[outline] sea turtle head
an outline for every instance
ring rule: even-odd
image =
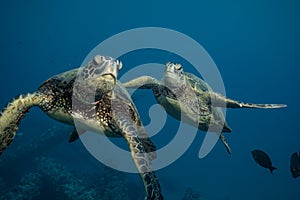
[[[113,79],[115,83],[118,75],[118,71],[122,68],[122,63],[118,60],[115,59],[111,57],[106,56],[96,55],[90,63],[84,68],[83,73],[85,77],[90,79],[92,81],[96,81],[99,79],[106,79],[111,80]]]
[[[185,79],[184,72],[182,68],[181,64],[169,62],[165,64],[167,65],[166,66],[163,81],[165,85],[166,86],[171,89],[180,87],[185,84]]]
[[[95,97],[103,95],[113,90],[116,84],[117,80],[118,72],[122,67],[122,63],[119,61],[110,57],[97,55],[85,66],[81,68],[77,75],[73,90],[73,95],[76,99],[81,100],[86,102],[90,102],[94,101]]]
[[[122,67],[122,63],[118,60],[115,59],[111,57],[106,56],[96,55],[82,70],[79,76],[81,81],[86,83],[89,86],[93,86],[97,88],[102,88],[106,86],[106,85],[109,86],[114,87],[114,84],[115,86],[117,80],[118,72]]]

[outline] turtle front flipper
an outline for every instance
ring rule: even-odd
[[[156,159],[157,155],[156,157],[156,147],[154,143],[152,142],[148,136],[148,135],[145,129],[142,125],[139,125],[138,128],[137,133],[138,131],[138,135],[147,154],[148,153],[149,155],[151,160],[152,160]]]
[[[137,168],[143,181],[146,192],[146,196],[145,200],[163,200],[163,197],[161,193],[161,188],[154,171],[152,169],[152,165],[151,163],[152,157],[151,153],[147,153],[147,149],[144,146],[145,140],[141,138],[140,138],[139,134],[136,130],[136,126],[127,119],[120,119],[116,120],[118,125],[121,129],[125,139],[126,139],[128,145],[131,152],[132,157]]]
[[[230,99],[223,96],[217,93],[213,92],[206,92],[203,96],[207,101],[210,104],[216,107],[238,108],[261,108],[265,109],[282,108],[287,106],[288,105],[282,104],[259,104],[245,103]]]
[[[4,150],[11,144],[17,132],[19,124],[21,120],[30,109],[33,106],[39,106],[43,101],[45,99],[43,95],[37,92],[35,93],[25,95],[21,95],[15,99],[13,99],[3,111],[0,115],[0,156]]]
[[[125,83],[123,83],[123,86],[127,88],[131,88],[148,89],[152,89],[157,86],[160,85],[160,82],[156,79],[152,77],[148,76],[143,76],[136,78],[129,81]]]
[[[144,147],[143,145],[143,141],[138,137],[133,128],[134,127],[127,126],[127,132],[124,136],[127,142],[131,152],[132,157],[138,170],[143,181],[146,192],[146,200],[162,200],[163,198],[162,194],[161,193],[161,188],[158,181],[154,171],[152,171],[152,167],[151,160],[153,159],[151,153],[147,153],[147,151]]]

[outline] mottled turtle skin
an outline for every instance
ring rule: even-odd
[[[231,150],[222,132],[231,132],[231,129],[228,125],[223,114],[218,107],[239,108],[278,108],[285,107],[285,105],[279,104],[256,104],[242,103],[225,97],[217,93],[215,93],[207,83],[193,74],[184,72],[182,66],[179,64],[168,62],[166,65],[164,76],[161,81],[149,76],[142,76],[122,84],[127,88],[153,89],[152,90],[157,101],[165,108],[166,112],[175,118],[183,121],[194,126],[203,131],[210,131],[218,133],[220,139],[226,147],[228,153],[231,154]]]
[[[55,76],[47,80],[40,86],[36,92],[26,95],[22,95],[10,102],[0,115],[0,154],[9,146],[16,134],[19,124],[22,119],[32,106],[37,106],[43,110],[48,116],[60,122],[74,126],[76,121],[80,131],[91,131],[111,137],[123,137],[127,142],[133,159],[139,172],[144,184],[146,192],[146,199],[150,200],[159,200],[163,199],[160,186],[155,174],[152,169],[151,160],[155,158],[155,147],[149,139],[140,119],[137,111],[127,91],[117,80],[118,70],[122,67],[122,63],[112,58],[98,55],[84,67],[65,72]],[[79,137],[75,129],[70,138],[70,141],[74,141]],[[89,101],[88,96],[93,94],[93,101]]]

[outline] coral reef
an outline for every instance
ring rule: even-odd
[[[16,173],[8,174],[4,173],[0,175],[0,199],[8,200],[12,199],[16,200],[21,199],[41,199],[45,196],[51,195],[58,199],[89,200],[97,199],[104,200],[125,200],[129,199],[128,194],[127,182],[126,175],[101,165],[97,166],[97,174],[83,172],[78,174],[68,171],[65,166],[61,165],[54,159],[40,155],[43,155],[58,144],[63,142],[67,143],[68,136],[66,133],[71,133],[71,128],[64,126],[54,126],[33,138],[28,142],[23,142],[8,150],[1,156],[0,163],[0,171],[6,171],[13,166]],[[22,160],[29,164],[30,171],[24,169],[20,164]]]
[[[40,155],[44,155],[57,145],[63,143],[67,143],[69,135],[65,133],[71,133],[72,129],[69,127],[57,125],[52,127],[33,138],[28,142],[22,142],[4,153],[0,158],[0,171],[6,171],[9,169],[11,174],[6,175],[5,173],[0,174],[0,200],[28,200],[43,199],[47,198],[56,199],[89,200],[116,200],[143,199],[142,185],[139,193],[129,194],[130,191],[136,192],[137,188],[131,188],[129,191],[128,186],[132,186],[139,183],[128,183],[127,175],[99,164],[93,166],[93,170],[89,171],[84,168],[80,172],[76,172],[68,170],[65,165],[60,164],[56,158],[51,158]],[[188,187],[185,193],[183,200],[203,200],[198,193]],[[24,163],[29,163],[29,170],[24,169]],[[66,158],[62,155],[57,155],[59,161]],[[14,168],[14,174],[11,170],[12,165]],[[81,167],[81,162],[77,164]],[[7,183],[8,180],[12,183]],[[19,139],[24,139],[20,137]]]
[[[36,159],[38,160],[40,164],[38,170],[41,174],[46,175],[52,184],[56,186],[56,191],[58,195],[64,199],[92,200],[96,199],[97,195],[95,190],[91,188],[84,182],[65,169],[62,165],[60,165],[53,160],[45,157],[40,157]]]
[[[0,194],[4,191],[1,191],[5,188],[5,184],[3,178],[0,177]]]
[[[31,200],[37,198],[40,194],[41,175],[37,173],[30,173],[26,175],[20,180],[20,184],[11,189],[10,191],[1,197],[0,198],[4,200],[22,200],[26,199],[27,200]]]
[[[121,177],[119,172],[113,171],[113,170],[109,168],[105,168],[103,175],[100,180],[100,185],[102,185],[103,190],[101,191],[101,195],[103,200],[112,200],[110,199],[119,200],[129,200],[128,194],[128,190],[127,185],[128,185],[127,181],[126,176],[123,176]]]
[[[19,184],[10,189],[6,194],[0,197],[0,199],[11,200],[23,200],[40,199],[43,191],[47,190],[47,187],[54,188],[55,197],[59,199],[86,200],[95,200],[93,199],[102,200],[128,200],[127,187],[126,177],[121,177],[119,173],[107,168],[103,168],[105,169],[102,173],[92,177],[85,177],[85,181],[84,181],[69,171],[62,165],[58,164],[55,160],[47,157],[37,157],[36,159],[38,167],[31,172],[27,174],[20,180]]]
[[[27,158],[25,159],[35,159],[35,157],[39,155],[44,151],[49,151],[49,149],[53,148],[53,144],[57,144],[67,140],[68,136],[66,133],[71,132],[72,129],[70,127],[59,125],[55,125],[35,137],[29,142],[30,141],[25,141],[21,143],[16,146],[12,146],[4,152],[1,156],[0,163],[0,167],[4,166],[8,164],[12,164],[12,162],[19,162],[19,160],[25,157]],[[18,140],[23,138],[18,138],[14,140]],[[19,141],[14,141],[14,143],[18,142]],[[24,137],[26,137],[25,134]]]

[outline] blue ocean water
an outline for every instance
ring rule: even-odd
[[[227,155],[223,145],[219,142],[210,154],[203,159],[198,159],[198,152],[205,133],[200,131],[190,147],[176,162],[157,172],[165,199],[182,199],[188,187],[197,192],[204,199],[212,200],[263,199],[281,199],[298,200],[300,195],[300,179],[293,179],[289,167],[289,161],[292,153],[300,150],[300,137],[297,125],[300,97],[297,93],[300,89],[298,84],[300,60],[300,5],[298,1],[209,1],[188,2],[172,1],[67,1],[31,1],[2,1],[0,9],[1,30],[0,35],[0,56],[1,60],[0,77],[1,92],[0,107],[5,107],[10,100],[17,95],[35,91],[43,81],[54,75],[80,66],[87,54],[97,45],[109,37],[125,30],[142,27],[164,27],[184,33],[194,39],[204,47],[217,65],[225,85],[227,96],[241,101],[257,103],[286,103],[288,108],[271,110],[247,109],[227,110],[226,119],[233,131],[226,135],[233,152],[231,156]],[[50,119],[38,109],[33,108],[20,125],[19,134],[13,143],[3,154],[0,159],[0,195],[8,194],[14,186],[22,184],[21,180],[25,175],[36,171],[40,159],[60,170],[55,173],[64,172],[64,177],[69,177],[71,172],[81,179],[80,184],[105,193],[119,194],[126,185],[130,199],[142,199],[144,193],[142,183],[137,174],[128,174],[107,169],[90,155],[79,141],[69,144],[67,141],[72,129]],[[166,62],[169,58],[166,52],[152,51],[131,53],[124,61],[124,73],[135,65],[150,62]],[[150,91],[141,91],[136,93],[136,104],[144,124],[149,123],[148,108],[156,103]],[[250,154],[253,149],[260,149],[266,151],[277,169],[272,176],[269,171],[257,165]],[[41,188],[40,192],[43,199],[54,198],[58,190],[45,181],[34,188]],[[179,122],[170,118],[161,133],[166,135],[162,140],[171,140]],[[62,133],[54,139],[46,138],[42,146],[35,146],[40,137],[51,131]],[[117,184],[108,186],[101,178],[123,181],[127,180],[125,185]],[[17,148],[23,145],[26,151],[16,161],[12,155],[23,151]],[[107,195],[108,200],[118,198]],[[192,71],[192,68],[186,67],[184,71]],[[160,144],[156,137],[153,142]],[[85,178],[94,176],[95,180]],[[45,172],[43,166],[38,169]],[[106,193],[102,189],[108,187]]]

